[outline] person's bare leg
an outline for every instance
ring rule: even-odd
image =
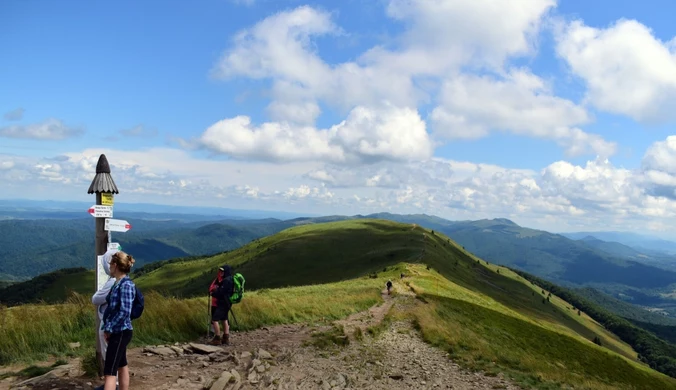
[[[229,322],[226,318],[223,323],[224,323],[224,328],[223,343],[227,345],[229,345]]]
[[[215,336],[220,337],[221,333],[220,334],[220,329],[219,322],[217,321],[213,321],[212,323],[214,327],[214,330]]]
[[[115,390],[117,385],[116,382],[116,376],[106,375],[105,378],[104,386],[104,390]]]
[[[129,369],[128,364],[127,366],[121,367],[118,369],[119,385],[119,389],[122,390],[128,390],[129,388],[130,380]]]

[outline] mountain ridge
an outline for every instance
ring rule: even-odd
[[[618,322],[618,333],[611,333],[589,316],[595,311],[592,305],[579,311],[557,293],[554,284],[541,288],[509,269],[486,261],[469,252],[443,233],[416,224],[364,218],[318,223],[297,221],[291,226],[273,235],[257,239],[236,249],[212,256],[159,263],[156,268],[132,277],[149,299],[149,310],[154,304],[180,299],[195,313],[199,312],[200,326],[204,315],[200,302],[207,302],[205,291],[219,266],[226,262],[247,277],[247,293],[241,305],[237,306],[238,318],[260,321],[273,313],[284,313],[285,306],[278,304],[285,294],[277,289],[300,289],[317,293],[331,284],[335,295],[344,296],[351,289],[368,290],[367,286],[383,286],[385,279],[393,279],[409,288],[414,298],[401,311],[391,315],[412,319],[427,342],[445,350],[454,358],[482,369],[502,370],[522,378],[540,377],[546,383],[572,381],[570,374],[589,383],[629,383],[642,388],[676,387],[676,381],[649,370],[645,362],[664,372],[674,375],[664,363],[673,361],[666,342],[626,322]],[[654,347],[639,355],[634,348],[640,348],[643,341]],[[333,298],[329,295],[322,300],[324,306]],[[567,368],[562,371],[553,363],[559,363]],[[166,294],[161,300],[156,293]],[[263,296],[267,304],[260,303]]]

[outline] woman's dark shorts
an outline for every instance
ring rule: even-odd
[[[211,320],[214,321],[227,321],[228,319],[228,313],[230,308],[227,306],[218,305],[220,306],[212,306],[211,309]]]
[[[104,366],[104,375],[116,376],[119,368],[127,366],[128,364],[126,355],[127,347],[132,338],[133,332],[132,330],[125,330],[118,333],[111,333],[109,337]]]

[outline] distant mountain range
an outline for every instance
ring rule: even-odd
[[[594,238],[603,241],[615,243],[620,243],[633,248],[639,251],[655,254],[672,254],[676,255],[676,242],[662,239],[650,236],[633,233],[605,231],[600,231],[596,232],[586,232],[564,233],[559,234],[575,240],[590,238]]]
[[[661,308],[676,315],[676,301],[672,299],[676,286],[676,256],[669,254],[669,241],[631,234],[611,232],[588,232],[558,234],[522,227],[507,219],[487,219],[475,221],[452,221],[424,214],[406,215],[383,213],[366,215],[313,217],[248,219],[243,216],[222,216],[191,214],[155,213],[125,210],[115,211],[115,218],[128,219],[133,229],[126,233],[113,233],[113,241],[118,242],[138,260],[139,267],[153,262],[182,257],[207,255],[235,249],[255,239],[276,233],[291,226],[361,218],[377,218],[419,225],[444,233],[477,256],[494,263],[522,270],[569,287],[593,287],[622,300],[642,305]],[[58,214],[66,211],[52,211],[60,216],[52,219],[10,218],[8,214],[25,212],[18,205],[0,201],[0,226],[0,280],[25,280],[43,273],[65,268],[83,267],[91,269],[94,265],[94,218],[85,215],[87,206],[76,214]],[[609,238],[626,238],[628,242],[605,241],[598,236]],[[641,247],[652,242],[660,244],[654,248]],[[44,203],[44,208],[53,210],[50,204]],[[62,205],[60,210],[73,204]]]
[[[138,216],[144,215],[146,219],[170,219],[184,221],[195,221],[237,219],[261,219],[270,218],[287,219],[301,217],[312,217],[319,216],[308,213],[299,213],[279,211],[234,209],[214,207],[180,206],[139,203],[126,203],[122,202],[114,206],[115,211]],[[0,219],[8,219],[12,218],[23,219],[71,219],[86,216],[87,210],[95,201],[92,195],[92,202],[62,201],[45,201],[14,199],[8,200],[0,199]]]

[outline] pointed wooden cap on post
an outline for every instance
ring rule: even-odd
[[[119,192],[117,187],[110,173],[110,167],[105,155],[101,153],[96,168],[96,174],[88,190],[88,194],[99,193],[111,193],[118,194]]]

